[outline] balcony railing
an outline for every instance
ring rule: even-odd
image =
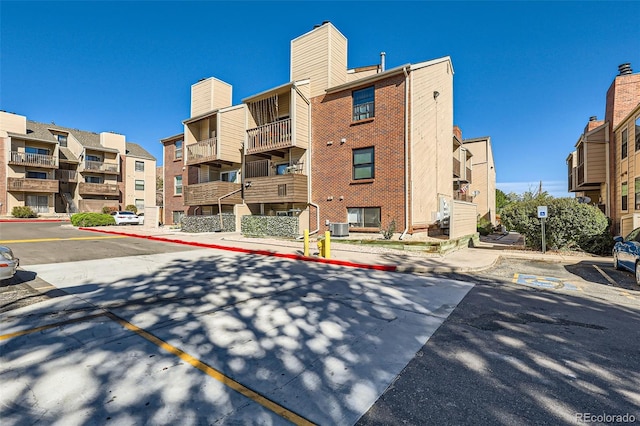
[[[470,183],[472,182],[472,170],[470,168],[466,168],[466,181]]]
[[[577,169],[577,186],[580,186],[584,184],[584,164],[580,164]]]
[[[115,174],[119,174],[119,165],[114,163],[108,163],[97,161],[85,160],[85,166],[84,164],[85,171],[89,171],[103,173]]]
[[[11,150],[9,164],[27,166],[49,168],[58,168],[58,158],[54,156],[49,155],[12,151]]]
[[[119,196],[119,189],[117,184],[107,184],[91,183],[81,182],[79,185],[79,195],[88,195],[111,196]]]
[[[276,163],[266,159],[264,160],[250,161],[245,164],[245,178],[276,176],[278,175],[276,167]],[[284,173],[280,173],[280,175],[287,174],[304,174],[303,171],[302,164],[294,164],[286,167]]]
[[[213,205],[217,204],[219,198],[236,190],[241,189],[241,184],[221,181],[208,182],[188,185],[183,187],[183,194],[184,204],[188,206],[209,205]],[[220,200],[221,204],[242,204],[242,195],[239,190],[238,192]]]
[[[468,193],[463,193],[459,191],[454,191],[454,197],[453,195],[454,200],[456,200],[468,202],[473,202],[473,197],[467,194]]]
[[[271,123],[255,128],[247,130],[248,137],[247,154],[251,154],[292,147],[292,128],[291,119],[289,118]]]
[[[307,176],[299,173],[292,173],[290,174],[249,178],[245,177],[244,199],[246,203],[284,203],[288,202],[299,203],[306,203],[308,191],[307,188]]]
[[[453,158],[453,176],[459,178],[460,178],[461,164],[460,160]]]
[[[215,137],[209,139],[203,140],[196,143],[192,144],[186,146],[187,154],[187,164],[192,165],[210,161],[213,161],[217,159],[216,144],[217,146],[217,140]]]
[[[55,171],[55,178],[61,182],[77,182],[77,171],[73,170],[69,170],[59,169]]]
[[[59,193],[59,185],[58,180],[29,178],[7,178],[7,190],[10,192],[28,192],[51,193]]]

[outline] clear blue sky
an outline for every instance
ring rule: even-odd
[[[27,116],[31,120],[96,132],[114,131],[145,147],[162,164],[161,139],[182,132],[182,120],[189,117],[190,86],[202,78],[213,76],[232,84],[234,105],[243,98],[289,81],[290,40],[312,29],[313,25],[329,19],[349,40],[348,67],[378,64],[380,51],[386,51],[387,68],[451,55],[454,67],[454,122],[462,128],[464,139],[491,135],[499,189],[521,193],[543,181],[543,188],[556,196],[566,196],[566,159],[591,115],[603,117],[606,90],[616,75],[618,64],[630,62],[635,72],[640,71],[640,2],[267,2],[20,2],[0,1],[0,109]]]

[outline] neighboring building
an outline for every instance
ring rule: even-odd
[[[463,139],[462,146],[468,150],[472,155],[471,162],[473,173],[473,178],[465,188],[464,193],[471,197],[471,201],[478,206],[478,216],[485,219],[496,225],[496,173],[490,136],[476,138],[468,139]]]
[[[605,108],[605,120],[598,120],[595,116],[591,117],[575,146],[576,150],[567,157],[569,190],[585,201],[599,206],[612,221],[612,233],[624,233],[632,225],[640,226],[640,219],[628,220],[634,217],[637,206],[629,201],[631,191],[635,191],[635,179],[640,177],[640,167],[635,167],[636,161],[640,161],[640,144],[635,144],[637,110],[640,103],[640,73],[633,73],[629,63],[618,66],[619,73],[607,90]]]
[[[453,101],[453,67],[449,56],[386,70],[382,53],[380,65],[347,69],[347,39],[328,21],[291,42],[290,81],[242,100],[242,105],[231,106],[231,86],[214,78],[201,80],[191,87],[191,117],[184,121],[184,134],[164,139],[164,191],[165,223],[178,223],[179,213],[191,215],[235,213],[239,230],[240,218],[245,215],[297,217],[300,234],[304,228],[316,231],[343,229],[353,232],[375,232],[395,221],[398,232],[415,233],[435,227],[454,237],[476,233],[477,205],[454,195],[454,191],[471,182],[472,153],[454,136],[452,157]],[[496,205],[495,198],[486,200],[485,214],[492,215]],[[183,140],[185,156],[176,158],[174,144]],[[493,167],[489,138],[484,138],[488,157],[483,162]],[[495,194],[495,172],[488,168],[486,177]],[[175,188],[176,178],[182,181],[182,193]]]
[[[139,145],[126,142],[125,136],[109,132],[96,133],[27,120],[25,116],[0,111],[0,160],[3,166],[0,172],[0,203],[0,215],[10,215],[14,206],[28,206],[38,213],[44,215],[57,213],[100,212],[105,207],[120,209],[129,204],[135,204],[141,207],[155,205],[155,159]]]
[[[616,208],[620,213],[620,234],[627,236],[634,229],[640,226],[640,101],[637,105],[626,117],[622,118],[618,125],[613,130],[615,140],[619,142],[619,175],[621,179],[619,186],[620,194],[617,198]],[[623,155],[626,148],[627,154]]]
[[[171,225],[180,223],[180,219],[185,213],[185,207],[183,199],[183,179],[187,175],[183,160],[184,146],[183,148],[184,135],[181,133],[161,140],[163,147],[163,215],[162,222],[167,225]]]

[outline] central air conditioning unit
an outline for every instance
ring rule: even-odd
[[[347,223],[330,223],[330,235],[336,237],[341,237],[348,236],[349,234],[349,224]]]

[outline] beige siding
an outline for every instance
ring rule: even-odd
[[[19,115],[0,111],[0,130],[7,132],[26,134],[26,117]]]
[[[634,229],[640,227],[640,213],[636,213],[624,216],[621,219],[620,235],[626,236]]]
[[[295,135],[294,146],[307,149],[309,148],[309,131],[310,127],[309,118],[309,111],[310,107],[304,99],[293,89],[291,95],[295,100],[295,106],[294,123]]]
[[[478,215],[485,218],[495,224],[495,204],[496,176],[490,140],[491,139],[487,138],[476,141],[466,142],[462,145],[472,153],[471,161],[472,165],[472,181],[467,192],[471,195],[474,191],[478,191],[478,195],[473,198],[473,202],[478,206]]]
[[[126,140],[124,135],[108,132],[101,132],[100,135],[100,143],[103,147],[108,148],[115,149],[122,153],[126,153]]]
[[[232,86],[220,80],[213,78],[208,78],[197,83],[191,86],[191,118],[213,110],[226,107],[232,105]]]
[[[475,204],[454,200],[452,204],[452,215],[450,225],[450,237],[452,239],[474,234],[477,232],[477,207]]]
[[[218,145],[219,159],[235,163],[242,163],[242,147],[245,136],[245,105],[239,107],[227,110],[218,114],[220,122],[219,124]]]
[[[122,175],[125,180],[125,197],[123,207],[127,205],[135,205],[135,199],[143,199],[145,207],[153,207],[156,203],[155,195],[156,187],[156,161],[146,159],[131,157],[126,157],[126,171],[123,171]],[[135,180],[144,180],[144,190],[135,190]],[[144,171],[135,171],[135,165],[136,161],[142,161],[144,164]],[[146,209],[141,209],[137,211],[143,213]]]
[[[585,152],[585,181],[590,183],[603,182],[606,180],[606,157],[605,144],[601,143],[589,142],[584,144]]]
[[[335,86],[346,82],[347,44],[346,38],[331,24],[325,24],[291,41],[291,81],[311,79],[311,87],[310,96],[314,97],[323,94],[328,87]]]
[[[413,226],[425,226],[435,221],[438,208],[438,195],[451,196],[453,192],[453,165],[451,160],[453,119],[453,77],[448,60],[412,71],[410,75],[411,81],[411,119],[410,137],[411,167],[411,210]],[[435,101],[433,91],[438,91],[439,95]]]

